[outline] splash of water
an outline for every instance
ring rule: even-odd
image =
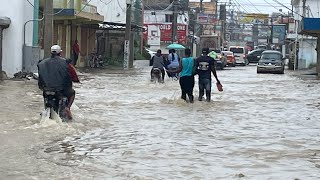
[[[60,125],[62,124],[62,120],[56,112],[48,108],[44,110],[41,114],[41,118],[40,123],[39,123],[41,127],[46,127],[56,125]],[[50,110],[51,112],[51,119],[50,117]]]

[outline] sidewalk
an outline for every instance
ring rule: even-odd
[[[312,69],[294,70],[296,71],[291,70],[287,70],[288,73],[289,71],[290,75],[298,77],[302,79],[308,79],[308,80],[312,79],[316,80],[320,80],[320,79],[317,75],[316,70],[316,68],[312,68]]]

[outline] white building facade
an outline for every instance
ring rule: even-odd
[[[307,68],[311,65],[317,63],[317,51],[315,50],[317,45],[317,38],[309,36],[303,35],[297,35],[298,28],[300,25],[304,11],[303,4],[303,0],[292,0],[292,4],[294,8],[295,30],[295,34],[291,34],[289,38],[296,39],[297,39],[299,43],[298,64],[298,69],[303,69]],[[320,18],[320,1],[318,0],[307,0],[305,6],[305,15],[304,17],[316,18]]]
[[[126,22],[126,8],[127,10],[126,0],[91,0],[90,3],[91,4],[98,7],[98,12],[99,14],[104,16],[104,21],[107,22],[123,23],[124,25]]]
[[[156,51],[157,49],[161,49],[164,53],[165,51],[165,47],[169,44],[171,43],[172,31],[173,12],[170,10],[155,10],[145,9],[144,12],[144,26],[148,29],[145,33],[145,41],[146,39],[149,46],[150,44],[150,49]],[[176,36],[177,43],[182,44],[186,44],[187,42],[188,29],[189,19],[188,14],[189,13],[185,12],[184,13],[180,12],[177,16],[177,38]]]
[[[18,72],[22,70],[22,50],[24,39],[23,35],[24,23],[29,20],[33,19],[34,7],[26,1],[16,0],[2,0],[0,8],[0,17],[9,17],[11,21],[9,28],[3,30],[3,41],[2,48],[3,54],[2,59],[3,69],[9,77],[13,77],[14,73]],[[33,27],[31,22],[26,27],[26,45],[32,46],[33,32]]]

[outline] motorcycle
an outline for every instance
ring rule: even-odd
[[[166,73],[168,74],[168,77],[172,78],[172,79],[177,81],[179,78],[179,73],[170,72]],[[176,68],[170,68],[171,71],[175,71],[178,69]]]
[[[103,66],[104,63],[102,55],[97,56],[94,52],[93,54],[92,52],[91,57],[89,61],[89,66],[92,68],[104,67]]]
[[[151,81],[153,82],[158,81],[158,83],[163,83],[162,76],[162,74],[161,69],[157,68],[153,68],[151,72]]]
[[[54,118],[54,111],[60,117],[63,122],[65,122],[69,121],[67,114],[67,113],[65,110],[68,104],[68,98],[62,95],[62,93],[58,91],[52,90],[44,90],[43,92],[44,100],[45,112],[48,113],[49,113],[49,118],[52,119]]]

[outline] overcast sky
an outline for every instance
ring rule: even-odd
[[[233,8],[237,10],[240,8],[242,12],[243,11],[251,13],[265,13],[270,14],[273,12],[279,12],[279,9],[282,9],[284,13],[288,13],[289,10],[281,5],[277,3],[273,0],[232,0],[230,1],[237,5],[238,6]],[[291,9],[291,5],[290,4],[291,0],[276,0]],[[228,2],[231,0],[218,0],[218,2]],[[192,1],[197,1],[199,2],[201,0],[189,0]],[[207,2],[211,0],[209,0],[204,0],[204,2]]]

